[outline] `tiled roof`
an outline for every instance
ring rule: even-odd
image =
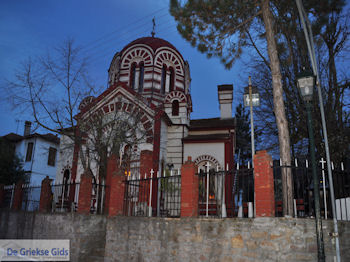
[[[207,134],[203,135],[190,135],[184,138],[183,139],[184,142],[197,141],[212,141],[223,140],[230,139],[230,134]]]
[[[139,44],[143,44],[147,45],[153,49],[153,51],[155,51],[159,48],[162,47],[168,47],[175,50],[181,55],[180,53],[172,44],[165,40],[160,38],[154,37],[141,37],[131,42],[123,48],[121,52],[119,53],[123,54],[124,51],[133,45]]]
[[[40,134],[36,133],[25,136],[23,136],[13,133],[9,133],[8,135],[2,136],[6,139],[13,142],[16,142],[20,141],[24,139],[37,138],[37,137],[53,143],[59,144],[60,140],[57,136],[50,133],[44,134]]]
[[[233,118],[226,119],[214,118],[210,118],[208,119],[198,119],[190,120],[190,125],[189,129],[192,130],[212,129],[234,128],[235,126],[235,119]]]

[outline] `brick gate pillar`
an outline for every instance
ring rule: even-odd
[[[23,188],[23,182],[21,179],[20,181],[16,183],[14,191],[14,195],[12,207],[13,210],[20,210],[22,207]]]
[[[51,188],[51,181],[52,181],[47,175],[46,178],[42,180],[41,187],[40,199],[39,210],[41,212],[49,212],[51,209],[52,202],[53,196]]]
[[[255,205],[256,217],[274,217],[275,215],[274,185],[273,170],[271,166],[272,160],[271,156],[267,153],[266,149],[262,151],[258,151],[254,158],[254,178],[255,200]]]
[[[89,172],[85,172],[81,175],[80,182],[79,192],[78,205],[78,211],[76,212],[83,214],[89,214],[91,209],[92,189],[92,183],[93,175]]]
[[[125,178],[119,168],[118,162],[119,163],[118,159],[114,154],[108,159],[107,170],[107,174],[106,183],[107,187],[106,192],[106,210],[108,210],[108,215],[110,216],[123,215],[124,198],[125,184],[124,182]]]
[[[188,157],[188,160],[182,165],[181,170],[181,217],[198,217],[198,206],[199,182],[198,177],[196,174],[196,167],[194,163],[191,159],[191,157]]]

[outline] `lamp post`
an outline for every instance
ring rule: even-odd
[[[253,163],[255,152],[255,145],[254,130],[253,111],[253,106],[259,106],[260,104],[260,99],[257,87],[253,86],[252,85],[251,80],[251,76],[249,76],[249,84],[246,88],[245,86],[244,99],[244,106],[246,107],[250,106],[250,115],[251,135],[251,141],[252,161],[252,165],[254,165],[254,161]]]
[[[297,82],[298,88],[300,91],[300,93],[306,105],[307,117],[308,130],[309,136],[309,144],[311,160],[312,167],[312,171],[314,187],[314,197],[315,213],[316,233],[317,237],[318,257],[318,261],[325,261],[324,245],[323,241],[322,222],[320,212],[319,182],[319,176],[317,175],[317,171],[315,155],[315,146],[313,130],[312,115],[312,107],[313,91],[315,83],[315,77],[310,73],[304,72],[299,75]]]

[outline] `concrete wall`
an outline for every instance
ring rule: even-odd
[[[174,219],[127,217],[117,217],[107,218],[103,216],[68,214],[39,214],[2,211],[0,215],[0,238],[40,238],[71,239],[72,256],[71,261],[103,261],[107,262],[116,261],[150,261],[154,262],[173,261],[223,261],[227,262],[236,261],[317,261],[317,247],[315,239],[315,225],[313,219],[276,218],[235,219]],[[350,222],[339,222],[342,261],[350,261]],[[324,234],[326,257],[326,261],[334,261],[334,248],[328,235],[332,227],[332,221],[324,221]]]

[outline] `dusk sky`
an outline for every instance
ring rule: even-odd
[[[226,70],[217,58],[207,59],[205,54],[201,54],[180,36],[176,29],[176,23],[169,13],[169,0],[130,0],[126,1],[114,0],[95,1],[91,0],[62,1],[46,0],[1,0],[0,5],[0,77],[1,85],[4,85],[4,79],[11,80],[20,64],[30,56],[33,57],[44,54],[70,37],[74,38],[75,43],[82,48],[82,55],[88,57],[90,62],[90,76],[97,86],[106,86],[107,80],[107,71],[114,54],[131,41],[144,36],[150,36],[152,29],[152,18],[155,17],[156,23],[156,36],[166,40],[173,44],[190,64],[193,107],[192,119],[218,117],[220,113],[217,96],[217,84],[234,84],[234,99],[233,112],[236,104],[243,100],[240,93],[250,73],[245,71],[242,62],[235,64],[231,70]],[[24,120],[34,120],[29,113],[16,113],[11,106],[4,98],[2,93],[0,108],[0,136],[12,132],[23,133]]]

